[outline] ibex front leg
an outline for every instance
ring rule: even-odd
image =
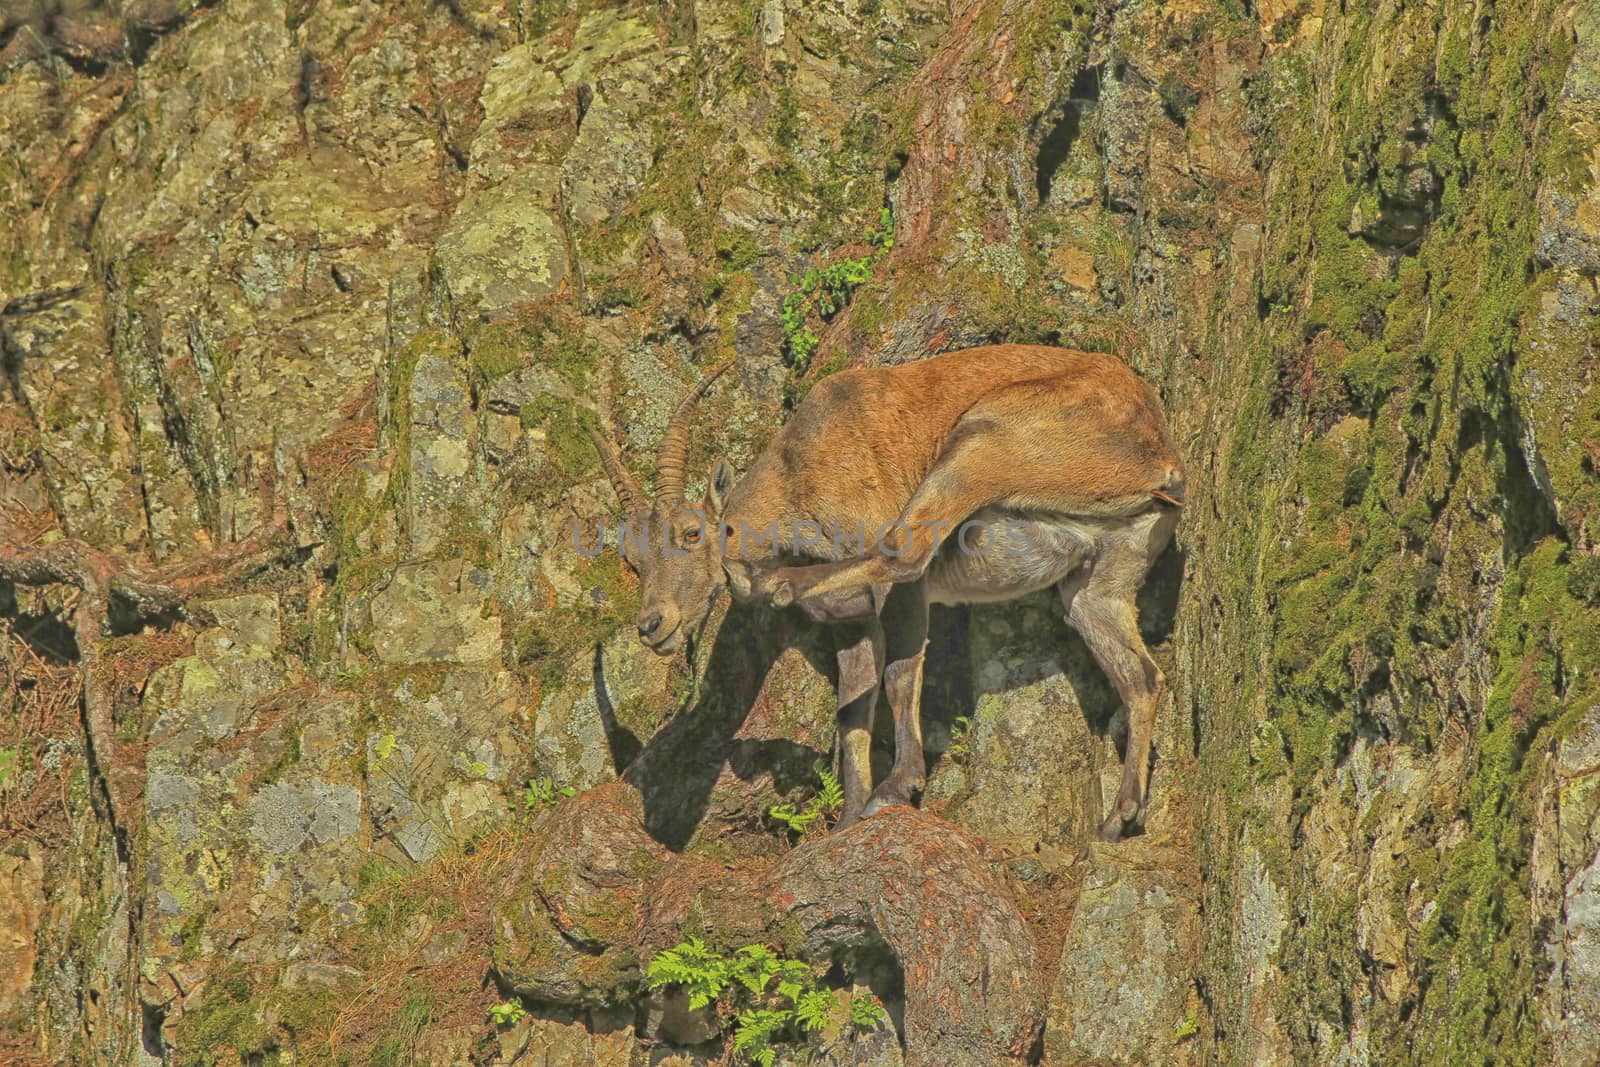
[[[761,574],[755,589],[770,595],[773,605],[780,608],[796,603],[857,595],[869,588],[912,583],[923,577],[943,541],[956,533],[959,521],[993,499],[992,493],[970,487],[960,473],[958,457],[948,457],[928,475],[898,520],[880,532],[874,544],[861,555],[833,562],[775,567]]]
[[[913,803],[925,784],[926,774],[920,715],[920,704],[928,629],[928,605],[925,579],[893,587],[888,596],[882,616],[886,645],[887,665],[884,672],[884,686],[894,719],[895,735],[895,762],[890,775],[873,791],[863,814],[869,816],[888,806]]]
[[[859,820],[865,813],[872,787],[870,757],[872,728],[885,652],[884,630],[876,617],[869,616],[866,620],[841,626],[836,656],[838,670],[837,719],[840,777],[844,793],[843,809],[836,829],[842,829]]]

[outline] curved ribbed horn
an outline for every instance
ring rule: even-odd
[[[606,438],[595,429],[590,428],[589,434],[615,492],[627,513],[632,514],[646,509],[644,497],[626,467],[622,464]]]
[[[680,403],[663,434],[656,466],[655,497],[657,502],[675,502],[683,499],[684,487],[684,466],[688,446],[690,425],[694,408],[712,383],[732,365],[732,361],[722,365],[702,379]]]

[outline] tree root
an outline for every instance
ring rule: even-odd
[[[617,783],[592,790],[552,811],[509,884],[556,887],[556,893],[521,890],[495,921],[495,970],[502,984],[533,1001],[579,1004],[623,1001],[638,995],[643,967],[654,954],[683,940],[685,929],[705,925],[718,945],[770,942],[789,955],[822,965],[851,960],[893,959],[904,974],[903,1036],[908,1067],[988,1067],[1025,1062],[1039,1031],[1042,990],[1032,936],[1006,885],[969,836],[940,818],[905,806],[892,807],[841,832],[808,840],[769,865],[731,866],[664,850],[648,837],[632,794]]]
[[[126,793],[120,780],[115,748],[111,675],[103,658],[102,647],[113,596],[123,597],[145,615],[180,609],[191,598],[222,591],[248,573],[281,560],[294,550],[285,517],[280,510],[264,533],[194,561],[150,575],[120,563],[82,540],[63,539],[38,547],[11,548],[0,539],[0,579],[27,586],[69,585],[81,590],[72,616],[83,692],[83,717],[91,768],[102,788],[113,832],[128,830]]]

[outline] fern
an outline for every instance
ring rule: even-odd
[[[776,1061],[776,1043],[788,1041],[802,1042],[827,1026],[836,1004],[835,995],[821,983],[809,964],[782,956],[763,944],[746,945],[727,957],[707,947],[700,939],[694,937],[653,957],[646,968],[649,989],[678,985],[688,993],[691,1010],[718,1002],[721,1018],[733,1018],[732,1051],[748,1063],[768,1067]],[[857,1009],[852,1003],[852,1019]]]
[[[757,997],[763,994],[771,980],[779,974],[782,960],[763,945],[750,945],[738,950],[738,959],[734,976],[739,983]]]
[[[691,937],[689,941],[660,953],[651,960],[647,968],[648,985],[651,990],[670,985],[681,985],[689,995],[689,1005],[692,1010],[702,1008],[717,1000],[729,983],[734,964],[709,949],[697,938]]]
[[[812,1032],[821,1031],[826,1025],[836,1002],[831,992],[825,990],[813,989],[803,993],[795,1003],[794,1015],[796,1020],[805,1031]]]
[[[781,824],[789,831],[803,835],[825,817],[835,818],[843,804],[843,789],[838,779],[820,765],[815,768],[821,783],[818,793],[802,807],[792,804],[779,804],[769,809],[769,817]]]
[[[787,829],[803,835],[822,814],[820,810],[808,806],[804,811],[798,810],[794,804],[774,805],[769,811],[769,816],[776,821],[782,823]]]
[[[792,960],[779,960],[776,991],[778,996],[788,999],[792,1004],[797,1002],[804,992],[814,984],[815,978],[808,965],[800,961]]]
[[[867,1030],[875,1029],[887,1016],[883,1007],[874,1000],[867,997],[852,997],[850,1005],[851,1024],[858,1029]]]
[[[747,1009],[739,1014],[736,1023],[733,1047],[735,1052],[744,1052],[753,1063],[768,1067],[775,1061],[776,1051],[772,1046],[773,1039],[787,1026],[793,1017],[793,1010],[757,1009]]]
[[[833,812],[842,807],[844,797],[841,782],[825,769],[817,768],[822,785],[817,797],[818,802],[823,810],[827,812]]]

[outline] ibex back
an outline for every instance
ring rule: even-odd
[[[917,796],[926,780],[919,707],[930,603],[996,602],[1055,585],[1070,623],[1082,637],[1128,708],[1128,732],[1120,790],[1099,834],[1112,841],[1141,826],[1148,780],[1151,739],[1162,675],[1138,632],[1135,596],[1178,521],[1184,493],[1183,467],[1155,391],[1112,356],[1041,346],[999,345],[964,350],[894,367],[843,371],[818,383],[742,480],[719,459],[703,503],[685,501],[683,469],[693,408],[720,370],[705,378],[680,404],[662,440],[654,501],[647,501],[603,438],[594,441],[634,529],[652,531],[647,545],[625,538],[624,554],[641,578],[640,639],[657,653],[672,654],[701,625],[724,588],[738,599],[768,598],[779,608],[794,603],[812,619],[838,626],[840,774],[846,794],[840,826]],[[873,789],[869,757],[871,722],[881,680],[894,718],[896,751],[892,773]]]

